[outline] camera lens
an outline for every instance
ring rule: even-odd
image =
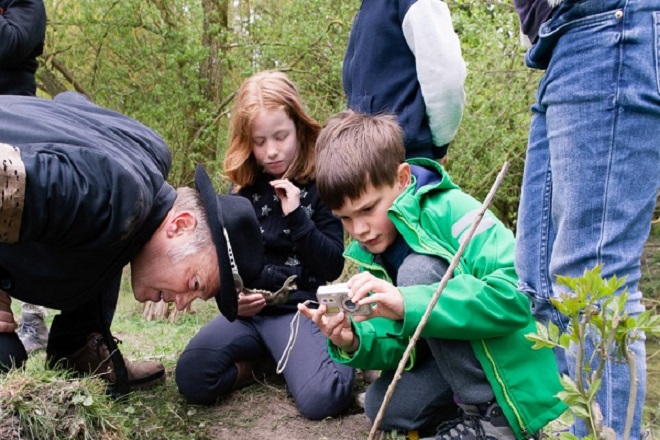
[[[350,300],[351,299],[347,299],[344,301],[344,305],[347,311],[351,311],[355,310],[356,306],[357,305]]]

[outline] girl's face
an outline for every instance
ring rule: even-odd
[[[252,150],[258,164],[268,173],[277,178],[281,178],[295,159],[298,141],[295,124],[288,116],[284,110],[280,109],[262,109],[253,120],[252,127]]]

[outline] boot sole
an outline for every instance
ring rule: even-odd
[[[142,390],[146,390],[161,384],[165,382],[166,377],[164,371],[160,371],[142,379],[138,380],[129,381],[129,386],[132,391]]]

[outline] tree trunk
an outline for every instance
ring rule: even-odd
[[[207,58],[200,68],[200,77],[205,85],[203,92],[207,100],[214,103],[217,107],[222,101],[223,71],[221,58],[226,50],[226,36],[228,25],[228,0],[202,0],[202,4],[204,15],[202,43],[204,47],[208,48],[208,53]]]

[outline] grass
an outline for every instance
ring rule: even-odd
[[[73,378],[62,372],[44,370],[41,363],[36,356],[29,361],[25,372],[13,370],[3,379],[0,394],[0,437],[4,439],[17,438],[43,439],[47,438],[104,439],[127,439],[128,433],[124,423],[124,416],[113,411],[115,404],[105,393],[105,385],[97,378]]]
[[[649,338],[646,345],[647,351],[647,392],[644,411],[645,425],[651,429],[655,438],[660,438],[660,338]],[[660,224],[656,224],[653,228],[642,261],[642,277],[640,281],[641,288],[644,293],[646,307],[655,310],[656,314],[660,308]]]
[[[164,385],[148,391],[136,392],[119,400],[111,400],[105,395],[103,382],[96,378],[79,379],[44,369],[44,354],[39,353],[31,357],[24,371],[14,371],[0,379],[0,439],[146,439],[196,440],[233,438],[239,435],[246,439],[341,439],[358,440],[367,438],[370,426],[357,408],[352,408],[345,417],[317,422],[305,421],[297,412],[294,405],[287,396],[284,383],[277,379],[244,388],[212,407],[190,405],[179,395],[172,376],[178,356],[192,336],[218,312],[214,302],[195,302],[191,313],[180,315],[175,322],[141,320],[142,306],[135,302],[126,284],[122,290],[112,330],[122,342],[122,352],[129,360],[144,359],[159,360],[165,365],[168,377]],[[656,439],[660,436],[660,340],[650,338],[647,342],[647,397],[644,412],[644,425],[652,430]],[[647,246],[642,265],[643,277],[641,283],[647,307],[657,310],[660,305],[660,228],[655,228]],[[388,440],[403,439],[401,435],[386,433],[383,438]],[[20,315],[20,307],[14,303],[14,310]]]

